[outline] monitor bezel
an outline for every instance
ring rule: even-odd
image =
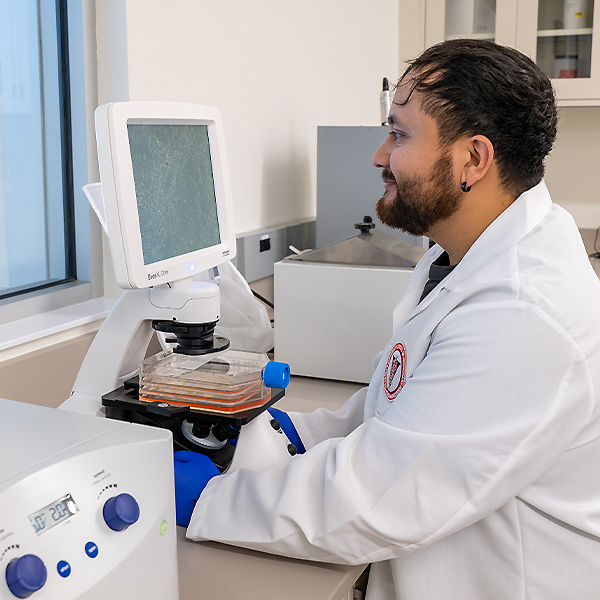
[[[220,112],[214,107],[182,103],[154,102],[126,102],[103,105],[96,110],[96,126],[100,171],[110,246],[117,283],[121,288],[145,288],[178,281],[200,273],[225,262],[235,257],[235,234],[233,220],[233,208],[222,124]],[[221,242],[216,245],[145,265],[128,132],[128,124],[207,125],[217,213]]]

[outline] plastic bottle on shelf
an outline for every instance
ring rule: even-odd
[[[564,7],[563,28],[567,30],[572,29],[581,29],[586,27],[588,20],[588,15],[589,5],[587,0],[565,0]]]

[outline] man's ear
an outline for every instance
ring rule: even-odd
[[[494,156],[494,148],[491,142],[487,137],[481,135],[477,135],[465,140],[465,151],[468,152],[467,159],[463,167],[462,180],[469,187],[484,177],[492,164]]]

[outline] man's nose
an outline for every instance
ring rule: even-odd
[[[389,162],[390,154],[387,148],[388,135],[386,137],[374,154],[372,158],[372,162],[373,166],[378,168],[389,167]]]

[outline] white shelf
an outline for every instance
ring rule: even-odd
[[[590,28],[584,28],[582,29],[567,29],[545,30],[539,30],[537,33],[538,37],[558,37],[577,36],[592,35],[594,29]]]
[[[457,39],[461,39],[465,38],[468,39],[487,40],[494,41],[495,37],[495,33],[473,33],[469,34],[465,33],[466,34],[458,34],[446,35],[445,38],[446,41]]]
[[[56,310],[0,325],[0,351],[4,351],[26,343],[38,340],[98,321],[106,317],[116,302],[116,298],[103,297],[82,302]]]

